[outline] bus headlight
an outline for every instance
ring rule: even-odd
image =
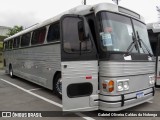
[[[117,84],[118,91],[123,91],[123,82],[118,82],[118,86]]]
[[[129,81],[124,81],[124,90],[129,90]]]
[[[129,90],[129,79],[124,79],[126,80],[117,80],[117,91],[122,91]]]
[[[155,83],[155,76],[153,75],[151,76],[149,76],[149,83],[150,85],[154,85]]]

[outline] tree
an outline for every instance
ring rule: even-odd
[[[10,28],[7,34],[9,36],[11,36],[23,30],[23,26],[15,26],[12,28]]]
[[[0,36],[0,42],[4,40],[7,36]]]
[[[160,21],[160,6],[156,6],[156,7],[158,14],[158,21]]]

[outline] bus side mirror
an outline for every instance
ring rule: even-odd
[[[90,29],[87,22],[86,18],[82,16],[79,16],[79,17],[82,21],[81,20],[78,24],[78,29],[80,41],[83,41],[81,42],[88,40],[89,38],[89,33],[90,35],[89,29]]]
[[[85,40],[88,40],[90,36],[89,37],[90,33],[90,29],[87,21],[85,17],[83,17],[84,27],[85,36],[84,37]]]

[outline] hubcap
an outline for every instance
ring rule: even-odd
[[[10,76],[14,75],[13,74],[11,68],[10,71]]]
[[[62,80],[63,79],[59,78],[56,85],[56,88],[59,94],[62,94]]]

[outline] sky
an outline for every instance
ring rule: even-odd
[[[0,26],[5,26],[12,27],[15,25],[22,26],[25,28],[26,28],[34,24],[39,23],[45,20],[53,17],[65,11],[82,4],[83,0],[0,0]],[[140,14],[145,18],[145,22],[148,23],[154,22],[158,21],[158,13],[156,10],[156,6],[160,6],[160,0],[120,0],[119,5],[123,7],[127,8],[136,12]],[[103,2],[115,3],[111,0],[87,0],[87,5],[91,5]]]

